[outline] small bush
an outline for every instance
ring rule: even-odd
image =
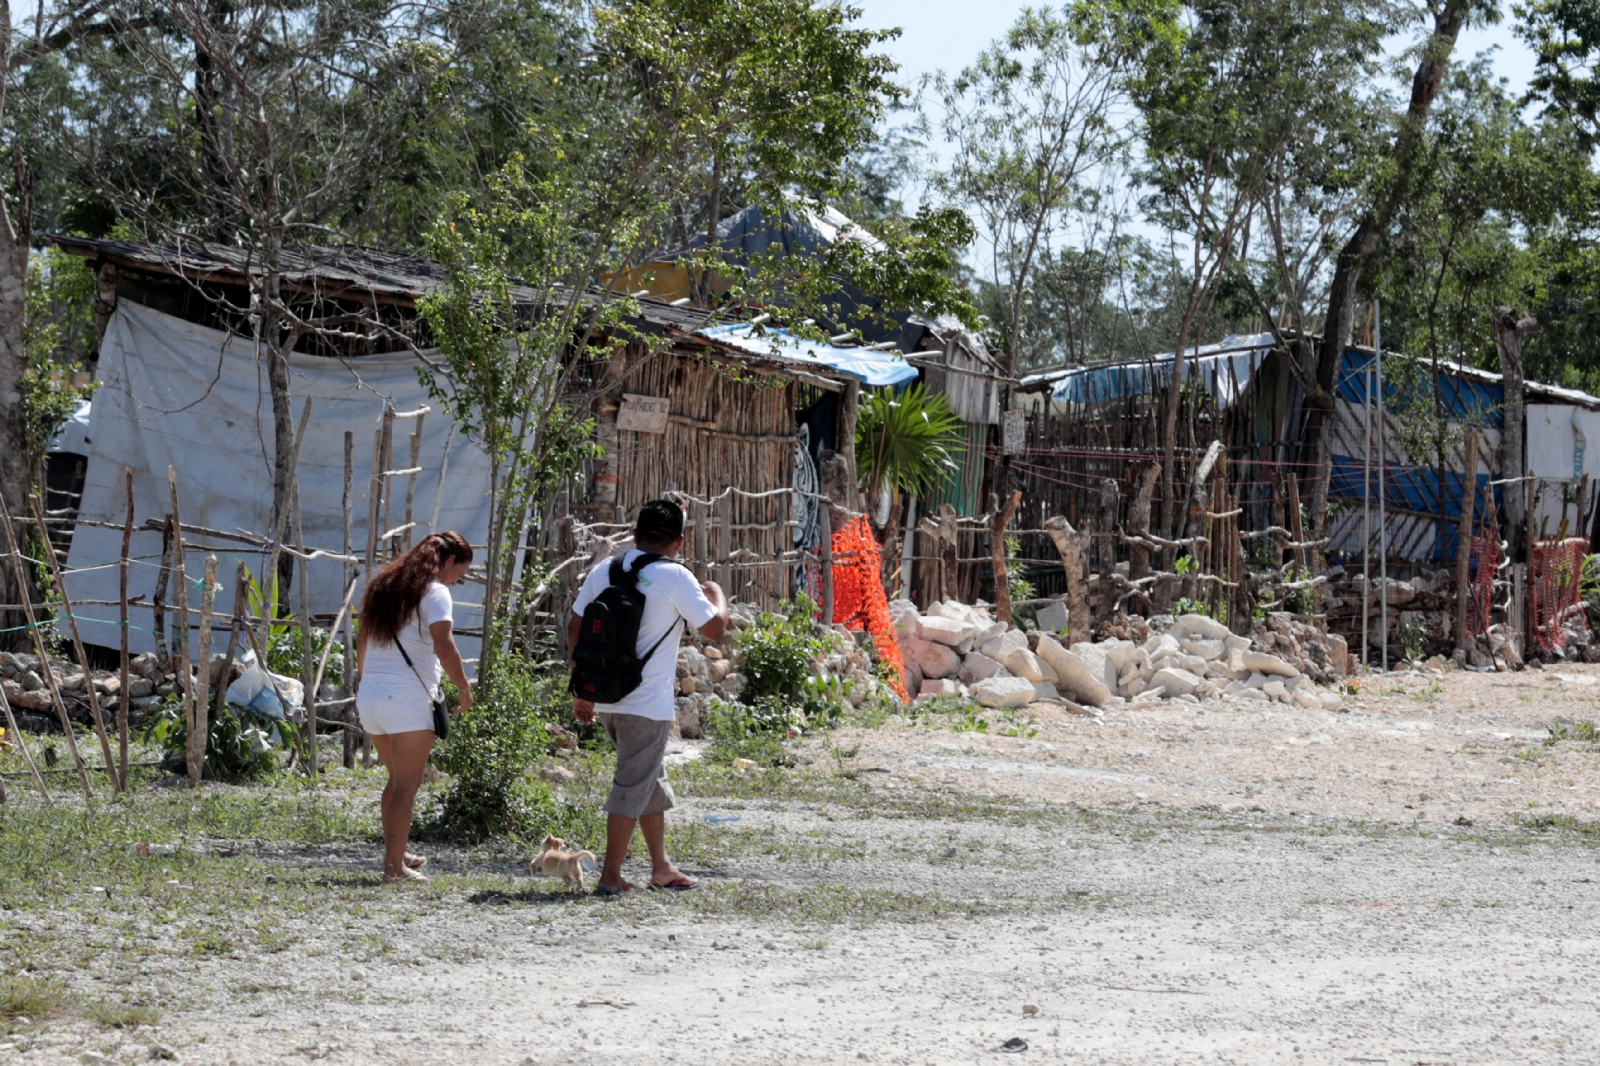
[[[274,629],[268,640],[268,668],[272,673],[300,679],[304,676],[302,633],[297,625],[283,629]],[[324,682],[337,686],[344,685],[342,652],[337,647],[329,654],[323,677]],[[333,637],[329,631],[312,627],[313,669]]]
[[[453,716],[450,736],[435,757],[438,767],[453,778],[443,794],[434,798],[418,823],[422,833],[445,839],[475,843],[500,835],[534,839],[550,832],[577,840],[599,840],[599,821],[597,813],[558,802],[551,787],[529,773],[544,754],[548,736],[545,724],[571,711],[565,675],[540,672],[533,663],[507,656],[476,694],[471,711]]]
[[[298,727],[292,723],[275,719],[229,703],[221,714],[210,714],[207,724],[208,738],[202,773],[206,778],[233,781],[255,780],[277,772],[277,751],[292,744]],[[180,696],[175,695],[164,702],[145,730],[145,739],[161,748],[161,768],[169,773],[182,774],[187,772],[187,728]]]

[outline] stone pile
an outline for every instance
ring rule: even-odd
[[[120,672],[92,669],[87,672],[70,661],[52,658],[49,662],[70,718],[83,724],[93,721],[89,701],[91,689],[103,711],[116,711],[121,709]],[[54,706],[38,657],[31,654],[0,652],[0,693],[17,712],[46,716],[48,723],[56,723]],[[177,691],[181,683],[176,673],[163,669],[154,652],[131,657],[129,664],[128,706],[131,720],[137,722],[138,717],[157,708],[164,699]],[[230,683],[242,670],[237,663],[227,664],[222,655],[214,655],[211,666],[213,685],[225,676]]]
[[[986,608],[951,602],[932,604],[924,614],[902,600],[891,605],[913,689],[920,696],[960,696],[990,707],[1021,707],[1036,701],[1063,702],[1095,708],[1148,705],[1173,700],[1196,703],[1208,700],[1292,703],[1310,709],[1339,709],[1343,701],[1337,692],[1318,688],[1317,680],[1331,681],[1349,669],[1344,640],[1326,635],[1282,612],[1271,615],[1252,637],[1234,635],[1221,623],[1202,615],[1152,618],[1138,624],[1148,635],[1141,641],[1119,637],[1066,644],[1049,632],[1021,630],[993,619]],[[1137,633],[1129,621],[1124,631]]]

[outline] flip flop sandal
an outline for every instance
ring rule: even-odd
[[[407,853],[403,862],[407,868],[414,870],[419,870],[427,865],[429,860],[425,857]]]
[[[624,883],[622,886],[614,888],[610,887],[598,886],[594,891],[594,895],[604,897],[613,897],[620,896],[627,892],[634,890],[637,886],[630,883]]]
[[[650,890],[683,891],[688,891],[700,887],[701,882],[690,879],[686,876],[681,876],[669,883],[659,884],[652,882],[649,886]]]
[[[427,883],[431,882],[431,878],[407,866],[403,872],[392,874],[383,874],[382,884],[388,885],[408,882]]]

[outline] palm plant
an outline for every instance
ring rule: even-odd
[[[866,485],[868,500],[878,500],[885,488],[924,496],[957,467],[950,453],[962,444],[961,423],[942,394],[929,394],[919,382],[898,395],[888,387],[863,394],[858,413],[856,448],[858,476]],[[879,540],[894,527],[900,508],[898,498]]]

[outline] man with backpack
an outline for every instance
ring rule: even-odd
[[[569,624],[568,643],[572,651],[571,687],[577,719],[587,726],[598,715],[617,750],[613,787],[603,808],[608,814],[606,855],[595,892],[613,897],[636,887],[622,879],[622,864],[637,823],[649,850],[652,866],[650,888],[685,891],[699,882],[682,874],[666,855],[664,813],[676,804],[663,759],[675,715],[674,699],[680,622],[696,628],[708,639],[720,640],[728,628],[727,598],[715,583],[700,584],[689,570],[675,561],[683,546],[684,513],[676,502],[658,499],[641,507],[633,533],[635,548],[594,568],[580,589]]]

